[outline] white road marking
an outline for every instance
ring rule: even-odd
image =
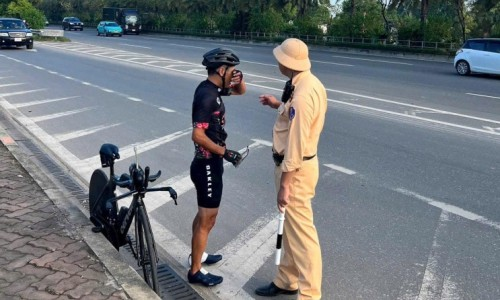
[[[401,188],[397,188],[393,190],[404,195],[412,197],[427,203],[435,207],[442,209],[442,210],[459,216],[469,220],[474,221],[487,226],[492,227],[497,230],[500,230],[500,223],[489,220],[485,217],[479,215],[456,206],[445,203],[420,195],[417,193]]]
[[[239,48],[248,49],[252,49],[252,47],[246,46],[241,46],[232,44],[228,46],[225,45],[227,44],[216,43],[212,43],[213,45],[226,47],[233,48]]]
[[[481,97],[492,98],[496,99],[500,99],[500,97],[496,96],[492,96],[479,94],[469,93],[465,93],[468,95],[476,96]]]
[[[191,180],[189,173],[185,173],[166,180],[156,185],[160,187],[169,186],[173,187],[176,191],[177,195],[179,196],[195,188]],[[170,198],[163,196],[158,193],[148,194],[147,209],[153,211],[171,200]],[[253,143],[248,146],[249,149],[257,149],[264,146],[269,146],[270,142],[265,141],[261,140],[255,139]],[[231,165],[229,162],[225,162],[223,167],[227,167]],[[244,151],[246,147],[239,150],[240,153]],[[120,151],[120,155],[122,158],[122,151]],[[193,129],[189,129],[189,133],[190,131]],[[140,151],[143,148],[142,145]]]
[[[59,101],[67,100],[77,98],[81,96],[71,96],[69,97],[57,98],[53,99],[49,99],[33,101],[21,103],[13,104],[16,108],[18,108],[32,106],[36,105],[49,103]]]
[[[114,124],[107,124],[93,127],[81,130],[74,131],[65,133],[56,134],[55,133],[54,138],[61,142],[61,141],[65,141],[76,138],[89,135],[97,132],[121,125],[123,123],[116,123]]]
[[[29,90],[16,92],[6,93],[0,93],[0,97],[6,97],[20,95],[31,93],[35,93],[38,92],[47,90],[45,89],[37,89],[35,90]]]
[[[341,63],[328,62],[326,61],[311,60],[311,62],[319,63],[323,64],[327,64],[343,66],[353,67],[354,65],[347,64]]]
[[[40,142],[41,142],[49,149],[67,166],[78,172],[77,175],[79,175],[81,179],[85,181],[89,180],[91,173],[80,173],[78,171],[91,168],[95,169],[95,165],[88,166],[77,157],[70,151],[63,146],[51,135],[47,133],[27,116],[23,115],[20,111],[7,101],[0,97],[0,105],[21,124]]]
[[[339,166],[332,164],[325,164],[323,165],[331,169],[344,173],[348,175],[352,175],[356,174],[356,172],[352,170]]]
[[[216,273],[224,277],[224,284],[213,288],[214,292],[223,299],[254,299],[250,295],[243,290],[243,287],[248,281],[262,266],[267,261],[269,257],[275,253],[276,237],[278,226],[278,217],[261,217],[255,221],[243,231],[234,239],[220,250],[217,252],[223,254],[224,260],[216,269]]]
[[[120,159],[126,159],[134,156],[135,154],[134,149],[137,145],[137,150],[138,154],[142,153],[177,139],[181,137],[191,133],[192,128],[188,128],[153,140],[131,144],[121,148],[120,151]],[[100,166],[100,156],[96,155],[82,160],[83,165],[88,166],[88,167],[82,169],[82,173],[88,175],[88,179],[96,167],[96,166]]]
[[[242,62],[253,64],[262,65],[276,67],[276,64],[271,64],[256,62],[244,60],[239,60]]]
[[[131,47],[141,48],[148,49],[153,49],[150,47],[143,46],[128,44],[123,43],[120,45],[123,45]]]
[[[9,84],[2,84],[1,83],[0,88],[14,86],[23,85],[28,83],[11,83]],[[1,76],[0,79],[2,79]]]
[[[174,112],[176,111],[168,108],[162,107],[157,108],[159,109],[166,112]]]
[[[440,110],[428,107],[421,106],[410,104],[394,101],[377,97],[368,96],[355,93],[341,91],[339,90],[327,89],[327,91],[349,95],[363,98],[380,102],[394,104],[401,106],[412,107],[410,108],[419,109],[428,112],[432,112],[461,117],[469,119],[500,124],[500,120],[495,120],[476,117],[468,115],[450,112],[448,111]],[[329,100],[342,103],[349,103],[338,100]]]
[[[500,135],[500,133],[494,132],[487,130],[457,124],[448,122],[439,121],[432,119],[389,111],[351,103],[343,101],[327,99],[328,101],[356,107],[364,108],[370,110],[402,117],[415,119],[428,122],[474,131],[489,134]],[[327,89],[328,91],[345,94],[353,96],[361,97],[372,100],[404,106],[450,115],[482,121],[500,124],[500,121],[482,118],[440,110],[398,102],[390,100],[342,91],[339,90]],[[158,66],[152,66],[156,67],[199,76],[205,76],[196,72],[180,70],[174,68]],[[257,84],[247,83],[248,86],[252,86],[279,91],[282,89],[279,89]],[[286,81],[278,79],[262,76],[254,76],[259,78],[266,78],[280,82],[284,82]],[[143,65],[148,65],[143,63],[137,63]],[[249,76],[253,76],[252,74],[246,74]]]
[[[383,60],[367,59],[363,58],[347,57],[343,56],[333,55],[332,57],[347,59],[356,60],[366,61],[377,62],[392,64],[411,65],[409,66],[414,65],[410,63],[398,62]]]
[[[328,101],[345,105],[349,106],[362,108],[368,110],[375,111],[386,114],[395,115],[399,116],[413,119],[447,126],[452,127],[478,132],[496,135],[500,135],[500,132],[492,132],[488,130],[473,127],[447,122],[417,116],[385,110],[357,104],[336,100],[327,99]],[[490,122],[500,123],[500,121],[492,121]],[[474,117],[469,117],[472,119],[479,119]]]
[[[206,49],[203,47],[194,46],[186,45],[172,43],[168,43],[168,45],[178,46],[181,47],[189,48],[202,49]]]
[[[135,102],[142,102],[142,100],[138,98],[132,97],[127,97],[127,99],[128,99]]]
[[[492,128],[494,127],[485,126],[481,126],[486,130],[487,130],[491,132],[500,132],[500,127]]]
[[[442,271],[439,267],[439,262],[442,261],[441,252],[441,246],[438,241],[439,236],[445,229],[449,220],[449,213],[442,210],[439,220],[433,239],[432,245],[426,266],[420,290],[417,300],[428,300],[441,299],[441,295],[443,286],[442,285],[444,281],[444,275]]]
[[[95,109],[92,107],[87,107],[85,108],[62,112],[46,115],[31,117],[32,122],[38,122],[55,119],[58,118],[72,115]]]

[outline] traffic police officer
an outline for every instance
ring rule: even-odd
[[[327,97],[325,88],[318,78],[312,74],[307,45],[299,39],[289,38],[272,51],[279,64],[279,69],[282,74],[290,79],[286,84],[280,101],[271,95],[261,95],[259,99],[261,103],[278,110],[278,114],[273,130],[273,157],[276,165],[275,170],[275,181],[277,192],[277,203],[280,213],[286,211],[286,218],[284,224],[283,243],[284,255],[275,278],[269,285],[259,288],[254,292],[261,296],[275,296],[279,294],[298,294],[298,299],[321,299],[322,263],[320,246],[317,232],[313,220],[313,214],[311,203],[319,176],[317,151],[320,135],[323,128],[327,107]]]

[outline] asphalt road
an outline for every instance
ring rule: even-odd
[[[310,53],[314,72],[328,88],[329,109],[319,149],[320,178],[314,203],[316,225],[319,232],[324,262],[323,299],[500,299],[500,156],[500,78],[491,76],[459,77],[450,62],[393,56],[377,56],[312,47]],[[93,169],[99,167],[98,149],[103,142],[120,146],[122,157],[115,170],[125,172],[134,159],[133,146],[138,146],[140,165],[163,170],[159,185],[169,184],[179,192],[179,207],[169,203],[166,195],[150,194],[147,200],[156,240],[165,256],[187,272],[191,222],[196,212],[195,192],[189,178],[189,167],[194,151],[190,137],[191,105],[194,88],[207,76],[201,62],[203,53],[218,46],[230,47],[238,53],[248,88],[246,96],[226,98],[228,147],[241,150],[250,144],[250,155],[238,169],[226,164],[223,201],[217,223],[210,237],[208,251],[224,254],[224,263],[206,269],[224,276],[224,284],[208,290],[220,299],[251,299],[255,288],[272,280],[275,270],[273,263],[277,224],[270,142],[275,112],[259,104],[257,96],[266,92],[279,96],[286,79],[279,72],[272,54],[273,45],[156,35],[97,37],[95,30],[86,28],[83,32],[66,32],[72,43],[35,43],[35,50],[5,49],[0,52],[0,104],[75,173],[87,182]]]

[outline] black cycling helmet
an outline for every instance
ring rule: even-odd
[[[208,68],[206,69],[213,68],[217,68],[222,65],[227,65],[234,66],[240,63],[239,59],[233,51],[229,49],[221,48],[216,48],[204,54],[202,64]]]

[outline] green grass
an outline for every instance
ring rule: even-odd
[[[34,41],[52,42],[70,42],[72,41],[68,38],[64,37],[53,37],[33,35]]]

